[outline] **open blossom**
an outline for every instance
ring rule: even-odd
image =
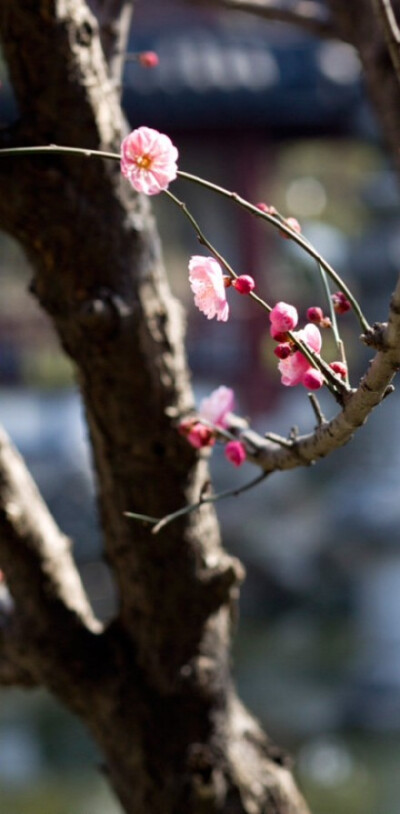
[[[283,385],[288,386],[294,386],[302,384],[309,389],[315,390],[320,388],[324,384],[324,379],[320,371],[315,369],[304,355],[299,351],[295,351],[293,354],[280,361],[278,367],[281,374],[281,380]],[[296,332],[295,336],[303,342],[314,352],[319,353],[321,349],[322,341],[320,332],[316,325],[308,323],[303,330]]]
[[[221,386],[216,389],[206,398],[200,403],[198,414],[199,419],[204,419],[214,426],[222,428],[227,428],[227,415],[233,410],[234,404],[234,393],[232,389],[224,386]]]
[[[178,151],[168,136],[160,133],[154,129],[142,126],[130,133],[123,141],[121,147],[121,172],[130,182],[136,191],[151,195],[156,194],[166,189],[171,181],[177,177],[177,165]]]
[[[237,467],[241,466],[245,462],[246,458],[246,451],[244,446],[242,442],[238,441],[231,441],[226,444],[224,451],[225,456],[230,463]]]
[[[271,323],[270,330],[271,336],[278,341],[284,341],[286,333],[294,329],[298,322],[298,314],[296,308],[293,306],[284,302],[278,302],[270,312],[269,317]]]
[[[189,282],[194,295],[194,300],[196,307],[210,319],[215,317],[219,321],[227,321],[229,314],[229,307],[226,297],[226,290],[224,282],[224,276],[221,267],[213,257],[194,256],[190,259],[189,266]]]
[[[213,391],[208,397],[202,400],[196,417],[182,420],[178,427],[179,432],[184,435],[190,444],[197,449],[214,446],[216,438],[216,429],[225,429],[228,425],[228,415],[232,412],[234,405],[234,393],[232,389],[224,386],[220,386]]]

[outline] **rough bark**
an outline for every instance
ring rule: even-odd
[[[4,517],[0,557],[18,612],[8,630],[16,680],[31,671],[33,680],[45,685],[87,724],[102,750],[109,779],[127,814],[139,813],[302,814],[307,810],[281,757],[237,700],[230,680],[229,647],[232,608],[243,573],[239,563],[222,551],[214,512],[206,505],[196,517],[186,516],[155,538],[148,529],[128,521],[123,511],[136,510],[159,516],[197,498],[208,475],[204,464],[176,431],[175,420],[193,404],[183,348],[182,312],[169,292],[149,204],[128,190],[115,165],[74,157],[11,159],[0,164],[3,186],[10,192],[0,200],[0,225],[20,241],[35,270],[31,289],[51,318],[65,350],[73,360],[84,403],[97,478],[99,506],[104,534],[104,552],[115,578],[119,599],[118,617],[103,632],[68,605],[62,573],[53,603],[54,575],[45,566],[56,557],[58,532],[44,522],[38,535],[14,523],[12,513]],[[20,111],[20,121],[5,138],[13,145],[57,143],[118,151],[123,125],[116,87],[101,48],[97,19],[82,0],[3,0],[0,10],[0,33]],[[45,579],[37,581],[29,612],[35,635],[29,636],[22,589],[40,568]],[[24,553],[20,572],[10,552],[14,540]],[[93,2],[95,13],[106,12],[113,4]],[[17,493],[19,484],[10,474]]]
[[[358,52],[364,71],[364,77],[368,93],[373,104],[386,141],[398,171],[400,168],[400,162],[398,149],[400,133],[400,87],[390,54],[387,41],[380,4],[372,0],[359,0],[355,3],[349,3],[344,0],[328,0],[333,22],[340,38],[344,39],[353,45]],[[396,0],[391,4],[399,20],[400,3]]]

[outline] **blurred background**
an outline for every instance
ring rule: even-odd
[[[275,475],[255,490],[217,505],[226,549],[242,558],[247,570],[234,649],[234,670],[242,697],[276,741],[295,756],[297,777],[314,814],[400,814],[400,510],[399,489],[400,447],[393,441],[400,433],[399,401],[396,392],[380,407],[350,445],[314,467]],[[132,128],[144,124],[168,133],[180,150],[180,167],[240,193],[254,203],[262,201],[299,220],[304,234],[340,273],[359,298],[369,321],[384,320],[398,270],[400,197],[395,176],[382,148],[379,131],[364,94],[356,53],[341,42],[316,40],[297,30],[232,11],[195,10],[185,2],[138,2],[129,51],[156,50],[160,64],[151,70],[127,60],[124,78],[124,106]],[[72,369],[61,352],[47,320],[27,291],[31,272],[17,244],[0,234],[0,419],[20,449],[62,529],[74,539],[76,557],[96,611],[105,620],[113,614],[112,585],[102,559],[85,427]],[[173,292],[186,306],[188,318],[188,350],[197,400],[222,383],[235,389],[238,413],[249,416],[256,430],[286,435],[295,424],[303,434],[316,423],[304,388],[282,388],[265,313],[247,298],[229,292],[233,313],[228,323],[207,322],[193,307],[187,280],[187,258],[200,252],[193,230],[169,201],[160,196],[154,200]],[[117,814],[120,810],[102,778],[99,755],[78,722],[43,692],[0,690],[0,811],[6,814]],[[259,294],[272,303],[282,299],[296,305],[303,321],[309,305],[327,307],[315,264],[276,231],[209,192],[179,180],[173,191],[186,202],[206,234],[239,273],[253,274]],[[347,347],[352,383],[356,384],[371,354],[358,341],[359,327],[351,313],[338,318]],[[216,490],[230,488],[255,476],[250,465],[234,471],[217,448],[211,457]],[[0,125],[18,116],[4,67],[1,63]],[[320,399],[328,417],[336,412],[332,399],[325,393]],[[333,351],[325,334],[324,353],[331,360]]]

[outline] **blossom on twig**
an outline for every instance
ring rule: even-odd
[[[271,323],[270,330],[271,336],[278,341],[285,341],[287,332],[293,330],[296,326],[298,322],[298,314],[296,308],[293,306],[284,302],[278,302],[270,312],[269,317]]]
[[[217,321],[227,321],[229,314],[229,307],[226,297],[226,290],[224,282],[224,276],[220,265],[213,257],[194,256],[190,259],[189,266],[189,280],[192,291],[194,295],[194,301],[197,308],[209,319],[216,317]]]
[[[160,133],[154,129],[143,126],[131,132],[123,141],[121,147],[121,172],[129,181],[136,191],[151,195],[157,194],[168,188],[170,182],[177,177],[177,165],[178,151],[168,136]]]
[[[216,389],[206,398],[201,401],[198,413],[199,420],[204,419],[214,426],[219,427],[224,429],[228,426],[227,421],[228,414],[232,412],[234,405],[234,393],[232,389],[224,386],[221,386]]]
[[[311,390],[318,390],[324,383],[324,378],[321,372],[313,367],[308,360],[301,352],[297,350],[292,354],[279,362],[278,367],[281,374],[281,381],[284,386],[294,386],[301,384]],[[295,337],[300,340],[316,353],[320,353],[322,341],[320,332],[316,325],[309,323],[301,330],[295,333]]]

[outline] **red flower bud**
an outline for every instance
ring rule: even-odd
[[[288,342],[284,342],[277,345],[274,349],[274,353],[280,360],[288,358],[292,354],[293,350],[293,346]]]
[[[345,364],[340,361],[336,361],[329,364],[330,367],[333,371],[336,374],[340,377],[345,380],[347,377],[347,368]]]
[[[138,54],[138,60],[141,66],[147,68],[152,68],[156,67],[159,63],[159,59],[158,54],[152,51],[146,51]]]
[[[351,310],[351,303],[340,290],[332,295],[332,299],[335,312],[339,314],[343,314]]]
[[[255,289],[255,283],[253,278],[249,275],[242,275],[235,279],[231,282],[232,286],[241,294],[248,294]]]
[[[246,451],[244,445],[239,441],[231,441],[226,444],[224,452],[226,457],[230,463],[237,467],[241,466],[245,462],[246,458]]]

